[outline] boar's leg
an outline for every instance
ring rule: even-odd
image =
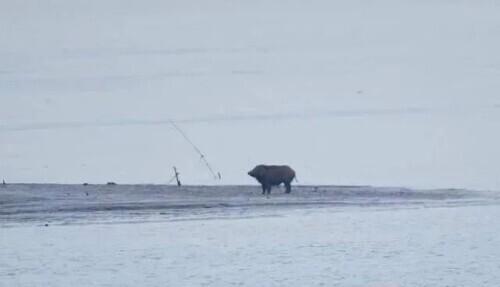
[[[262,184],[262,194],[265,194],[266,190],[266,185]]]
[[[290,193],[291,191],[291,183],[289,182],[285,182],[286,192],[286,193]]]
[[[271,192],[272,185],[267,185],[267,194],[269,195]]]

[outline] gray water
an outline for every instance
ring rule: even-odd
[[[257,186],[235,186],[213,187],[194,186],[182,187],[147,185],[88,185],[10,185],[0,188],[0,286],[290,286],[500,286],[500,238],[497,223],[500,213],[498,193],[451,189],[441,190],[415,190],[404,188],[321,186],[297,186],[290,195],[277,188],[269,197],[262,196]]]

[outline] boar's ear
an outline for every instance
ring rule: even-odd
[[[268,167],[267,169],[267,166],[263,165],[260,165],[258,169],[258,173],[260,176],[264,176],[267,171]]]

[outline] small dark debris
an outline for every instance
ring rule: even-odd
[[[43,225],[46,227],[48,227],[50,225],[46,223],[46,224]]]
[[[116,185],[116,183],[114,182],[107,182],[107,185]]]
[[[88,186],[90,184],[86,183],[83,183],[83,186]]]

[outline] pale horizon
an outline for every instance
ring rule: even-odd
[[[246,172],[259,163],[287,164],[296,169],[301,183],[311,185],[359,185],[500,190],[500,137],[497,132],[500,127],[500,41],[497,35],[500,28],[500,8],[492,1],[379,1],[375,3],[314,1],[304,7],[298,0],[286,4],[257,2],[250,3],[162,1],[35,1],[0,3],[0,167],[0,178],[9,182],[74,183],[115,181],[119,183],[165,183],[170,179],[172,166],[178,166],[185,184],[257,184]],[[222,174],[222,181],[214,180],[192,148],[168,123],[174,120],[203,153],[214,169]]]

